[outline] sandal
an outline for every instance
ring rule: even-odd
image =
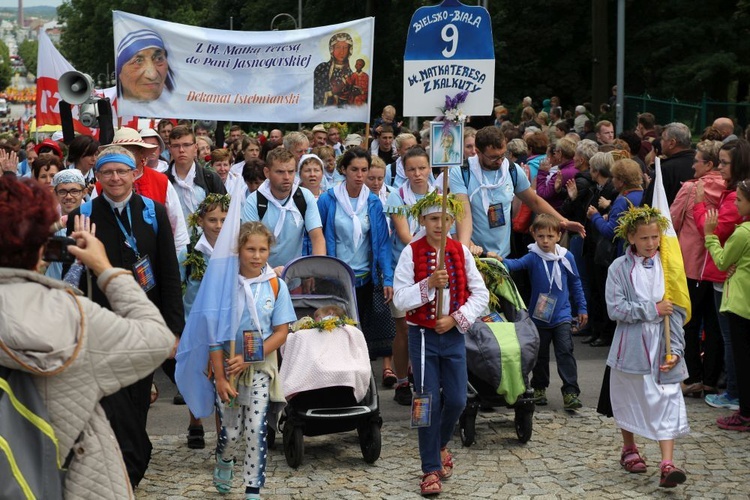
[[[429,496],[439,494],[442,492],[442,486],[439,471],[423,474],[420,486],[422,496]]]
[[[187,444],[188,448],[193,449],[204,449],[205,447],[204,430],[202,425],[195,426],[189,426],[188,429]]]
[[[222,494],[226,494],[230,492],[231,488],[231,484],[233,477],[233,469],[235,462],[233,458],[230,462],[226,462],[218,456],[217,458],[213,476],[213,483],[217,491]]]
[[[383,376],[382,385],[387,388],[391,388],[397,383],[398,379],[392,369],[388,368],[383,370]]]
[[[150,394],[150,405],[154,404],[157,400],[159,396],[159,392],[157,387],[154,382],[152,384]]]
[[[620,464],[627,471],[631,473],[642,473],[646,472],[647,467],[636,446],[631,446],[623,449],[621,456]]]
[[[446,451],[446,456],[442,459],[442,463],[443,469],[439,473],[441,479],[447,479],[451,477],[453,473],[454,464],[452,460],[452,455],[446,448],[442,448],[441,452]]]

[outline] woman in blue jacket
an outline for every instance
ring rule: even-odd
[[[344,152],[338,168],[344,176],[344,181],[322,194],[317,201],[326,243],[326,253],[347,262],[353,270],[356,278],[356,290],[359,321],[368,343],[371,358],[392,354],[376,348],[376,344],[382,344],[390,349],[395,332],[379,332],[380,327],[373,315],[373,287],[382,278],[384,299],[387,304],[393,298],[393,271],[391,263],[391,244],[385,215],[379,198],[368,189],[364,182],[371,163],[370,153],[363,149],[357,147]]]

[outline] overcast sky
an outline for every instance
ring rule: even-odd
[[[47,6],[51,6],[55,7],[59,6],[62,2],[62,0],[24,0],[24,7]],[[17,0],[0,0],[0,7],[17,7],[18,5]]]

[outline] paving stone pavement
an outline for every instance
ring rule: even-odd
[[[597,414],[593,408],[585,408],[573,413],[550,407],[537,408],[534,418],[533,436],[527,444],[520,444],[516,436],[512,411],[502,409],[479,413],[476,426],[476,442],[469,448],[461,447],[458,436],[452,443],[455,465],[454,477],[444,482],[441,498],[542,499],[698,498],[717,499],[750,499],[750,434],[719,430],[714,419],[728,412],[709,408],[702,400],[688,399],[687,404],[692,434],[677,441],[674,462],[688,471],[688,483],[672,490],[658,488],[659,447],[657,443],[641,439],[637,441],[649,467],[645,474],[628,474],[619,466],[620,436],[612,421]],[[408,409],[403,407],[403,418],[384,422],[382,430],[382,455],[374,465],[364,464],[355,432],[305,439],[304,463],[297,469],[291,469],[285,461],[280,436],[269,457],[267,482],[262,494],[267,499],[341,499],[382,498],[397,499],[420,498],[418,484],[420,472],[416,432],[408,428]],[[212,486],[213,457],[210,449],[215,443],[215,433],[207,433],[207,449],[188,450],[184,435],[152,436],[154,451],[149,469],[137,492],[137,499],[225,498],[231,500],[244,498],[240,470],[236,468],[233,494],[219,495]]]

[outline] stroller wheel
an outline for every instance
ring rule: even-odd
[[[464,447],[469,447],[474,443],[475,435],[476,413],[464,411],[459,419],[459,429],[461,441]]]
[[[365,462],[371,464],[375,462],[379,458],[381,451],[381,433],[379,425],[375,422],[370,422],[358,428],[358,433],[361,450]]]
[[[518,438],[521,443],[524,443],[528,442],[532,435],[533,425],[533,406],[530,411],[528,408],[520,407],[515,409],[515,417],[514,421]]]
[[[301,427],[291,425],[288,421],[283,430],[283,446],[286,459],[289,466],[296,469],[300,465],[302,464],[304,452],[303,431]]]

